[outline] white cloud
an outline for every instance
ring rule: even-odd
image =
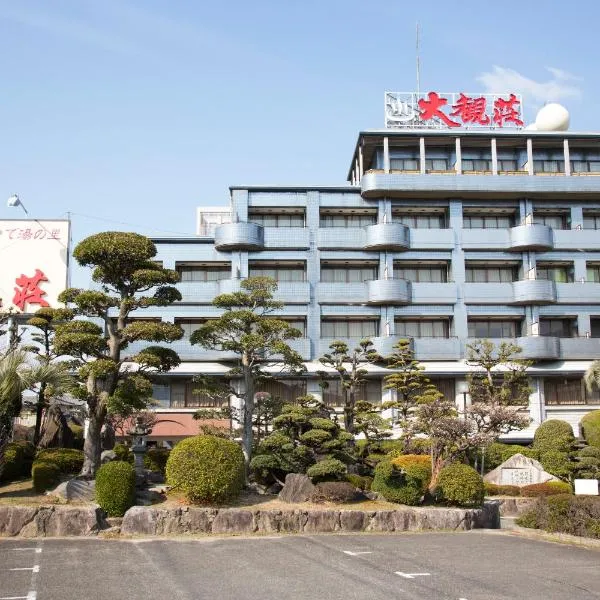
[[[534,105],[538,105],[548,102],[556,102],[566,99],[576,99],[581,97],[582,93],[581,87],[576,83],[583,80],[572,74],[557,68],[551,67],[546,68],[552,77],[546,81],[536,81],[525,76],[513,69],[498,66],[494,66],[491,72],[484,72],[476,78],[478,82],[482,83],[487,93],[503,93],[510,92],[519,93]]]

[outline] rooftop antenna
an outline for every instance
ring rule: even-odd
[[[417,98],[421,97],[420,96],[420,25],[418,21],[416,24],[416,76]]]

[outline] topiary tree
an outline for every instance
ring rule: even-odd
[[[588,445],[600,448],[600,410],[595,410],[588,413],[580,420],[580,429],[585,440]]]
[[[394,373],[384,377],[384,389],[391,389],[395,391],[395,400],[383,404],[384,409],[393,408],[396,414],[393,422],[401,427],[405,453],[410,445],[413,429],[411,425],[414,420],[417,407],[423,404],[427,404],[444,399],[443,395],[424,373],[424,369],[414,357],[414,353],[411,347],[410,340],[400,340],[394,347],[394,352],[387,358],[388,368],[393,369]]]
[[[435,494],[437,500],[451,505],[465,507],[477,507],[482,505],[485,494],[485,490],[483,480],[476,470],[467,465],[459,463],[454,463],[443,468],[440,473],[437,483]]]
[[[82,472],[84,477],[93,477],[100,464],[101,444],[101,431],[109,411],[125,415],[132,411],[145,408],[152,396],[152,381],[157,374],[168,371],[179,364],[179,356],[169,348],[151,345],[134,354],[126,352],[128,344],[139,341],[155,343],[175,341],[183,336],[183,330],[179,326],[169,323],[138,318],[138,314],[145,309],[158,306],[167,306],[181,299],[179,291],[171,285],[179,280],[179,275],[173,270],[165,269],[153,260],[156,254],[156,248],[152,241],[139,234],[123,232],[105,232],[87,237],[75,247],[73,254],[79,265],[93,268],[92,277],[101,290],[66,289],[59,297],[59,301],[68,303],[74,315],[92,320],[75,319],[55,326],[54,353],[73,356],[79,368],[80,384],[75,394],[87,403],[88,428],[84,446],[85,457]],[[126,367],[134,363],[136,368]]]
[[[546,471],[562,479],[568,480],[572,474],[574,465],[572,459],[575,447],[575,439],[571,425],[565,421],[555,419],[551,419],[543,422],[537,429],[534,435],[533,449],[539,453],[539,458],[540,462]]]
[[[206,348],[236,354],[235,364],[226,377],[227,381],[233,381],[234,385],[212,377],[200,377],[197,382],[199,391],[223,400],[233,395],[239,397],[242,403],[240,420],[242,427],[242,444],[246,465],[249,466],[252,455],[254,438],[255,394],[260,383],[274,378],[273,369],[285,374],[302,373],[305,369],[301,355],[291,348],[287,342],[302,336],[301,331],[290,326],[288,322],[273,315],[276,310],[282,308],[283,303],[273,300],[273,294],[277,287],[276,281],[267,277],[251,277],[241,282],[241,291],[214,297],[212,305],[224,312],[220,317],[209,320],[191,335],[190,342]]]
[[[318,361],[330,370],[318,372],[321,387],[326,390],[330,381],[335,380],[339,382],[344,393],[344,429],[351,434],[355,434],[355,414],[357,401],[365,399],[359,397],[360,388],[367,380],[368,371],[364,367],[368,364],[382,360],[375,350],[370,340],[364,339],[359,342],[358,346],[350,350],[347,344],[341,341],[335,341],[329,345],[330,352],[323,355]]]
[[[378,492],[388,501],[411,505],[417,505],[423,503],[431,477],[431,461],[428,456],[420,455],[404,455],[392,459],[379,462],[375,468],[373,482],[371,487],[372,491]]]
[[[336,479],[346,472],[346,465],[354,461],[353,455],[348,452],[348,443],[352,436],[343,430],[331,417],[331,410],[312,396],[298,398],[296,405],[284,405],[280,415],[273,420],[273,432],[262,441],[251,463],[252,470],[258,478],[264,481],[275,480],[282,484],[287,473],[306,473],[317,480]]]
[[[593,446],[586,446],[578,451],[575,458],[577,462],[574,468],[576,478],[587,479],[600,479],[600,448]]]
[[[112,461],[101,466],[96,475],[95,490],[95,494],[96,500],[100,507],[111,517],[122,517],[129,508],[135,504],[135,496],[136,476],[134,467],[127,462],[119,461]]]
[[[201,435],[185,439],[178,443],[171,452],[167,461],[166,470],[167,483],[176,490],[184,493],[188,501],[195,503],[221,503],[234,499],[239,495],[244,483],[244,458],[243,453],[239,445],[231,440],[209,435]]]

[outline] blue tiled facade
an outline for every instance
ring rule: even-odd
[[[600,399],[575,389],[589,363],[600,355],[600,134],[519,132],[508,135],[493,132],[397,131],[364,131],[358,138],[346,187],[232,187],[228,222],[217,226],[212,235],[154,239],[163,266],[194,272],[179,284],[183,302],[151,314],[177,322],[198,323],[219,313],[209,304],[216,294],[234,290],[256,269],[274,269],[281,277],[276,297],[286,303],[279,315],[303,324],[305,337],[295,343],[311,370],[334,337],[354,342],[367,332],[380,352],[388,353],[396,340],[410,336],[417,359],[457,402],[467,402],[465,346],[476,338],[515,340],[522,348],[524,357],[532,359],[531,427],[515,437],[528,438],[544,418],[564,418],[576,426],[583,413],[600,406]],[[169,386],[199,372],[224,373],[228,357],[194,347],[184,340],[178,344],[184,364],[168,378],[160,391],[162,407],[174,406],[169,399]],[[444,172],[427,172],[427,159],[445,160]],[[218,267],[230,275],[203,281],[204,272]],[[305,390],[319,395],[315,379],[308,374]],[[405,158],[418,162],[417,172],[402,169]],[[380,384],[383,371],[373,369],[373,382]],[[380,399],[391,394],[380,386]],[[466,173],[462,164],[479,167]],[[193,410],[193,400],[183,406]],[[506,163],[515,169],[502,171]]]

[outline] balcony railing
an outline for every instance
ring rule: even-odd
[[[223,251],[236,250],[261,250],[264,246],[264,228],[260,225],[250,222],[237,222],[219,225],[215,230],[215,249]]]
[[[411,299],[411,285],[409,281],[402,279],[377,279],[375,280],[367,281],[367,289],[368,303],[375,305],[405,305],[410,303]]]

